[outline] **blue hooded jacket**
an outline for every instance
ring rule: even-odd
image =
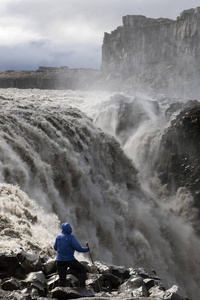
[[[71,225],[68,223],[63,223],[62,226],[62,233],[57,236],[53,246],[55,251],[57,251],[56,261],[71,261],[75,259],[74,256],[74,252],[75,250],[79,252],[87,252],[89,251],[88,247],[82,247],[76,239],[75,236],[71,235],[72,231]]]

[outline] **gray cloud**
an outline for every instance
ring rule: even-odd
[[[86,67],[99,68],[101,59],[101,48],[104,32],[109,32],[122,24],[122,16],[127,15],[143,15],[154,18],[165,17],[175,19],[183,10],[196,7],[200,5],[199,0],[183,0],[179,1],[169,0],[97,0],[93,1],[89,0],[23,0],[1,0],[0,9],[0,70],[15,69],[37,69],[40,65],[57,66],[66,65],[70,67]]]

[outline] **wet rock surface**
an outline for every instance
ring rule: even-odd
[[[87,262],[82,262],[86,265],[87,271],[87,275],[86,288],[80,288],[79,283],[77,278],[72,270],[68,270],[66,287],[59,287],[58,282],[58,275],[54,272],[56,268],[52,268],[52,258],[49,258],[26,252],[22,249],[16,249],[14,250],[8,250],[0,251],[0,298],[4,299],[21,300],[46,299],[75,299],[79,298],[90,299],[100,299],[102,300],[110,298],[121,299],[126,299],[145,300],[143,299],[156,300],[166,299],[177,300],[188,300],[181,292],[178,286],[175,285],[170,288],[165,288],[161,280],[156,274],[155,270],[151,270],[140,268],[126,268],[122,266],[109,265],[102,262],[95,262],[94,265]],[[33,266],[33,261],[41,262],[34,271],[29,272]],[[26,265],[20,260],[21,256],[26,257]],[[46,272],[48,263],[50,271]],[[21,269],[21,272],[16,270]],[[15,264],[12,263],[14,259]]]
[[[100,120],[104,119],[104,124],[105,122],[107,128],[110,127],[109,122],[113,115],[113,111],[115,111],[116,117],[116,125],[114,133],[120,141],[122,145],[127,141],[127,137],[137,130],[140,125],[144,122],[151,119],[153,115],[158,116],[160,112],[159,102],[140,97],[129,97],[122,94],[114,94],[110,99],[110,101],[106,101],[102,104],[100,104],[101,113],[98,116],[95,121],[97,124]],[[105,109],[111,105],[112,109]],[[108,120],[108,123],[105,121]]]
[[[191,100],[184,104],[180,104],[178,103],[171,106],[167,111],[167,116],[177,111],[177,115],[171,122],[171,126],[167,129],[162,137],[161,148],[161,152],[159,158],[158,169],[161,180],[163,184],[167,184],[169,190],[177,191],[178,188],[183,187],[187,188],[193,195],[196,207],[198,208],[200,214],[200,155],[199,157],[200,149],[200,102]]]

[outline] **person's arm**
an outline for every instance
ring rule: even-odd
[[[79,252],[88,252],[89,250],[89,248],[87,247],[82,247],[75,237],[73,236],[71,241],[71,245],[73,248],[75,250]]]
[[[54,250],[57,251],[57,239],[56,239],[53,246]]]

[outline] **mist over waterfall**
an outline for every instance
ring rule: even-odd
[[[161,137],[170,124],[164,113],[173,100],[151,99],[144,97],[132,97],[119,94],[101,92],[1,89],[0,94],[0,130],[1,139],[0,148],[0,194],[1,240],[0,247],[20,246],[37,251],[46,252],[53,256],[53,250],[47,250],[53,243],[55,235],[59,233],[60,222],[71,222],[73,231],[82,244],[89,241],[95,259],[119,265],[153,268],[167,285],[177,284],[190,297],[197,297],[200,278],[200,239],[195,230],[199,225],[197,210],[193,207],[189,216],[185,211],[194,203],[190,191],[183,187],[178,190],[176,194],[169,193],[160,180],[154,169],[159,153]],[[44,235],[44,240],[40,237]]]

